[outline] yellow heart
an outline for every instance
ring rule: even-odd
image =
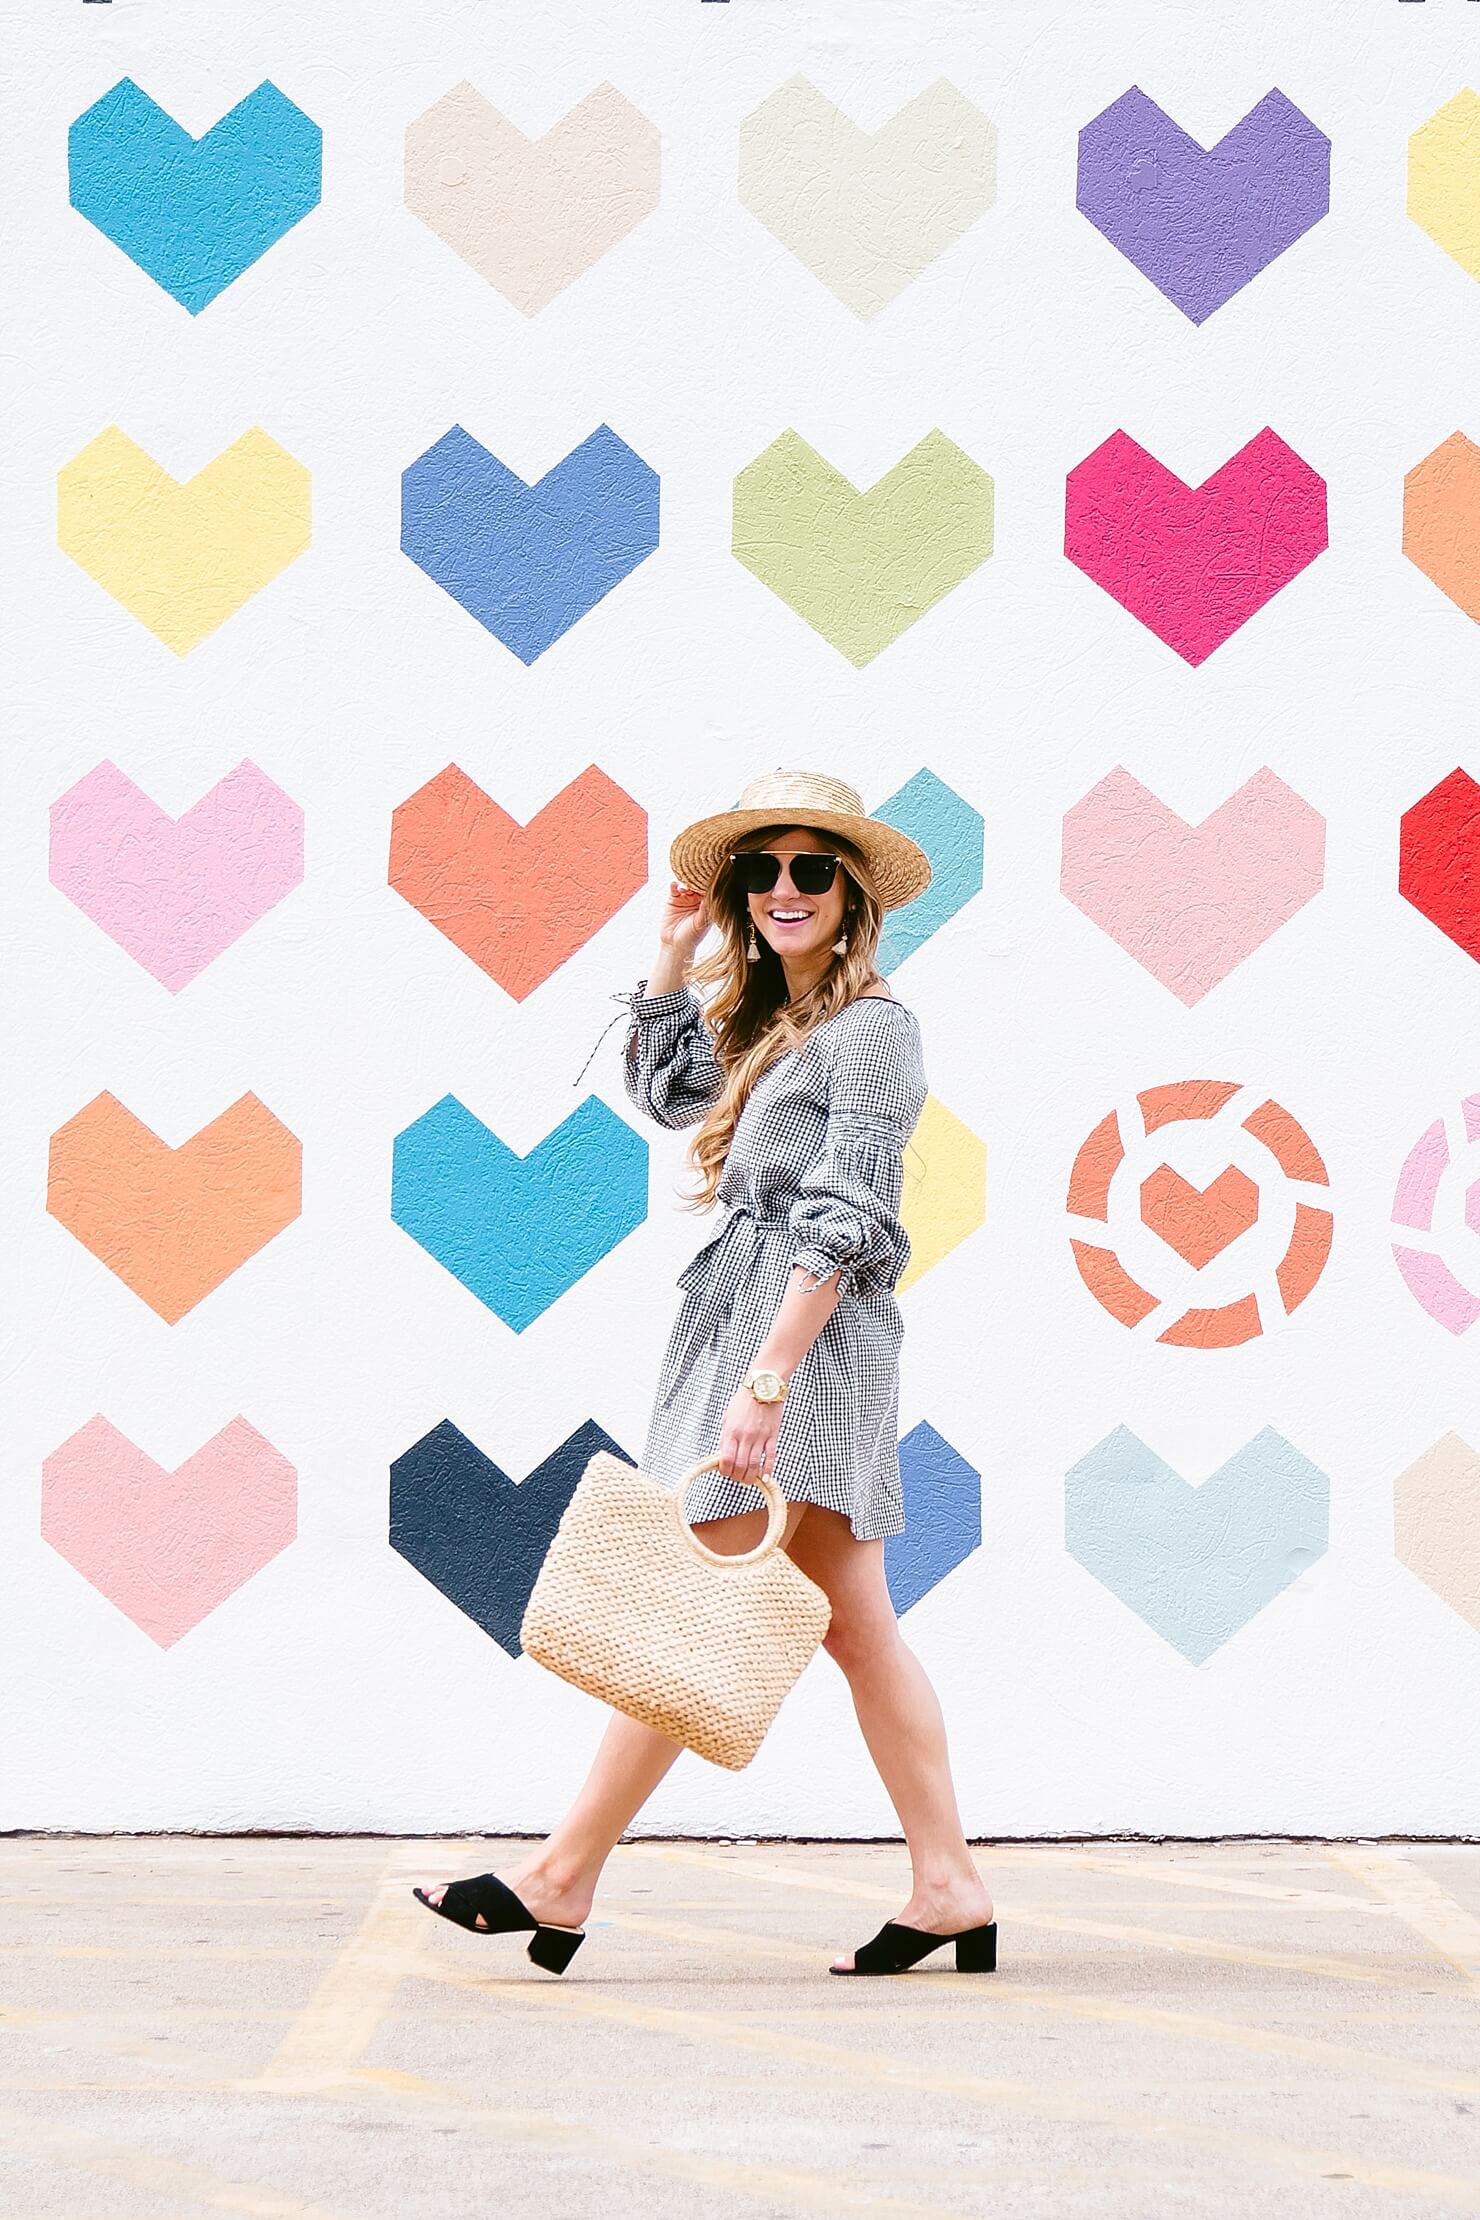
[[[310,478],[307,470],[259,428],[251,429],[186,482],[178,481],[116,426],[109,426],[64,466],[58,479],[58,535],[61,549],[170,649],[183,656],[305,550],[310,540]]]
[[[901,1217],[911,1243],[911,1256],[895,1292],[904,1292],[985,1222],[986,1148],[978,1136],[932,1095],[928,1096],[913,1135],[905,1147]]]

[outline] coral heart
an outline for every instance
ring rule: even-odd
[[[58,478],[58,540],[63,551],[164,644],[183,656],[232,615],[307,548],[310,538],[310,483],[308,471],[258,427],[250,430],[189,480],[179,482],[115,426],[104,431],[65,465]]]
[[[861,492],[793,431],[786,431],[738,475],[734,487],[732,547],[737,559],[858,668],[868,663],[988,558],[993,545],[993,486],[989,475],[941,433],[934,430],[873,486]]]
[[[647,819],[640,806],[594,765],[584,771],[522,827],[456,766],[450,766],[394,811],[389,884],[513,997],[521,1002],[599,930],[645,882],[647,873]]]
[[[199,138],[194,138],[134,82],[125,77],[73,123],[68,137],[71,204],[192,314],[198,313],[319,203],[321,192],[321,129],[269,81],[265,81]]]
[[[172,1645],[220,1606],[296,1538],[297,1473],[243,1417],[237,1417],[172,1472],[157,1464],[100,1415],[53,1452],[43,1463],[41,1531],[44,1539],[96,1589],[162,1648]]]
[[[1270,770],[1262,768],[1196,826],[1191,826],[1122,767],[1117,767],[1066,813],[1063,829],[1061,888],[1066,897],[1189,1007],[1228,975],[1320,891],[1323,882],[1325,819]]]
[[[457,425],[403,473],[402,548],[410,559],[527,665],[531,664],[657,548],[660,488],[657,474],[605,424],[533,484],[527,484]]]
[[[1328,213],[1330,140],[1278,90],[1272,90],[1215,145],[1205,149],[1139,88],[1132,87],[1080,131],[1077,206],[1111,243],[1195,324],[1201,324]]]
[[[741,123],[738,194],[743,205],[858,317],[870,318],[902,292],[991,206],[995,192],[996,133],[993,124],[945,79],[935,81],[872,133],[863,130],[800,74],[772,94]]]
[[[1196,1189],[1170,1166],[1163,1164],[1143,1181],[1140,1198],[1142,1221],[1196,1269],[1200,1269],[1258,1220],[1259,1188],[1238,1166],[1228,1166],[1206,1189]]]
[[[46,1210],[169,1324],[175,1323],[295,1219],[301,1210],[301,1143],[249,1093],[177,1148],[168,1145],[106,1091],[51,1136]]]
[[[114,764],[105,760],[54,803],[51,812],[50,877],[59,890],[172,993],[180,990],[301,882],[303,875],[303,816],[300,808],[251,762],[245,760],[180,817],[174,820]]]
[[[1471,620],[1480,624],[1480,447],[1457,431],[1404,476],[1402,546],[1404,554]]]
[[[609,84],[600,85],[539,138],[532,140],[497,112],[471,83],[457,85],[410,125],[405,136],[405,199],[409,210],[522,312],[531,317],[627,236],[658,205],[660,172],[659,131]]]
[[[1197,666],[1308,565],[1327,545],[1325,482],[1267,426],[1197,488],[1190,487],[1120,430],[1070,471],[1066,485],[1065,553],[1085,574],[1188,662]]]

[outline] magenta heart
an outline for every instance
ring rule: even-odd
[[[1120,430],[1071,470],[1066,481],[1065,553],[1085,574],[1190,664],[1199,665],[1315,558],[1327,545],[1326,486],[1316,472],[1267,426],[1199,486],[1191,487]]]
[[[177,992],[300,883],[304,874],[302,809],[254,765],[245,759],[176,821],[109,760],[100,764],[52,805],[50,877],[58,889],[171,992]]]
[[[43,1463],[41,1535],[89,1583],[162,1648],[170,1646],[207,1617],[296,1538],[297,1476],[293,1467],[242,1417],[235,1418],[172,1473],[157,1464],[99,1415],[57,1448]]]
[[[1267,767],[1257,772],[1195,827],[1190,825],[1119,765],[1066,813],[1063,828],[1061,888],[1067,898],[1188,1007],[1219,983],[1320,891],[1323,882],[1325,820]]]

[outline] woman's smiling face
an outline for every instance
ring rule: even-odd
[[[747,896],[748,913],[756,930],[784,961],[806,960],[830,950],[842,930],[846,904],[846,876],[841,863],[829,888],[822,894],[802,894],[792,882],[789,857],[797,853],[836,854],[836,847],[828,838],[808,828],[774,829],[743,844],[780,856],[784,860],[776,885],[767,892]]]

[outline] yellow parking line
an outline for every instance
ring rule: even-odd
[[[1456,1968],[1473,1988],[1480,1992],[1480,1919],[1464,1908],[1429,1874],[1410,1862],[1410,1855],[1353,1844],[1330,1848],[1330,1858],[1377,1889],[1393,1913],[1420,1934]]]
[[[252,2185],[228,2182],[204,2169],[26,2114],[0,2110],[0,2143],[23,2155],[87,2171],[175,2202],[220,2212],[251,2216],[249,2220],[349,2220],[320,2204]]]
[[[359,1930],[338,1955],[289,2026],[278,2049],[260,2073],[243,2086],[289,2093],[309,2089],[340,2076],[375,2036],[403,1978],[418,1971],[428,1914],[411,1897],[409,1875],[426,1867],[424,1846],[398,1842],[390,1852],[374,1897]]]
[[[1213,2152],[1226,2164],[1241,2163],[1313,2180],[1339,2174],[1359,2184],[1419,2197],[1465,2212],[1480,2212],[1480,2180],[1365,2159],[1354,2153],[1296,2145],[1260,2134],[1111,2106],[1089,2092],[1059,2087],[1044,2079],[1025,2081],[928,2068],[897,2054],[867,2052],[755,2025],[722,2012],[636,2004],[589,1989],[490,1979],[470,1973],[442,1976],[484,1997],[496,2009],[527,2008],[549,2014],[600,2021],[708,2045],[758,2053],[863,2086],[954,2098],[995,2111],[1104,2128],[1109,2132]]]
[[[1009,1918],[1032,1928],[1154,1948],[1245,1966],[1260,1966],[1385,1987],[1411,1989],[1412,1978],[1357,1959],[1344,1959],[1320,1954],[1260,1949],[1251,1945],[1118,1922],[1086,1920],[1014,1906]],[[667,1845],[625,1845],[622,1854],[646,1856],[743,1872],[777,1886],[897,1906],[900,1892],[798,1868],[751,1865],[739,1867],[724,1858]]]

